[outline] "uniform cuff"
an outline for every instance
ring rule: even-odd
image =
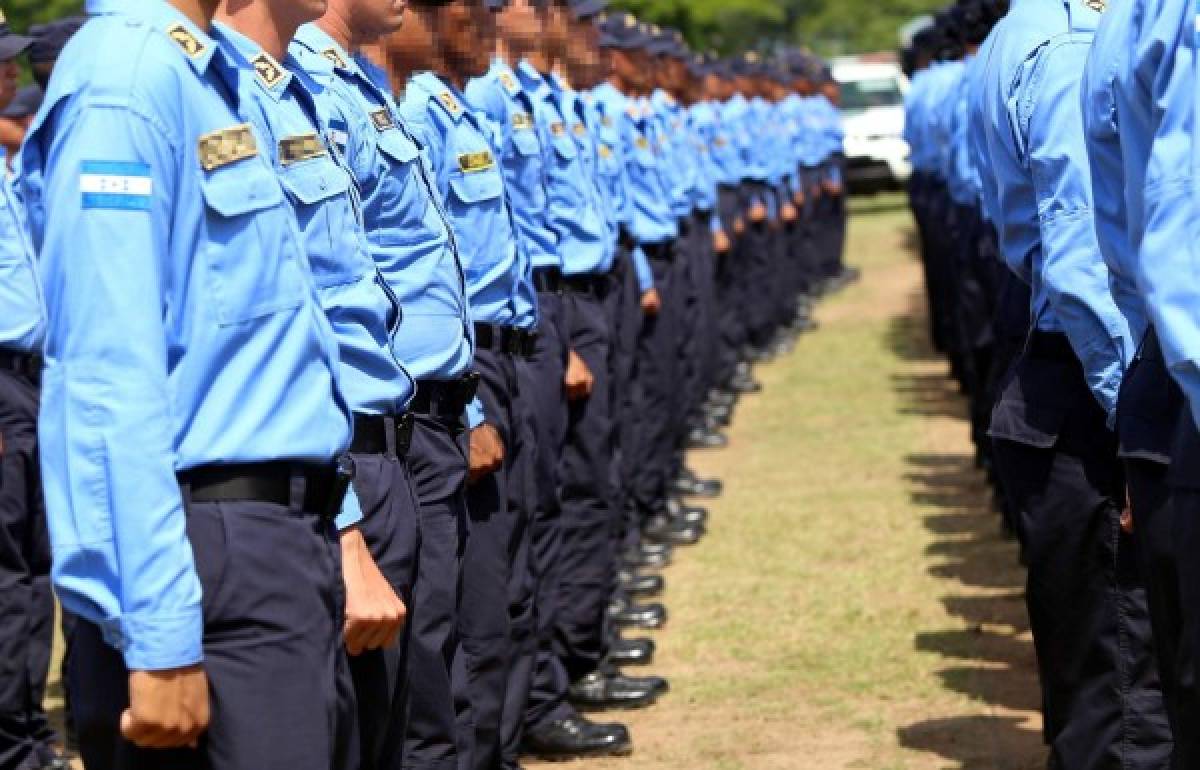
[[[631,253],[631,259],[633,263],[638,283],[639,289],[643,294],[651,290],[655,287],[653,273],[646,255],[641,246],[636,246]]]
[[[103,629],[106,642],[120,651],[130,671],[150,671],[176,669],[194,665],[203,661],[203,608],[198,605],[175,613],[156,613],[152,615],[125,615],[117,622],[105,625]]]
[[[466,408],[466,415],[468,427],[473,430],[483,424],[485,419],[483,404],[477,396]]]
[[[335,528],[340,532],[356,525],[363,520],[364,516],[355,489],[351,483],[344,499],[341,510],[335,520]]]

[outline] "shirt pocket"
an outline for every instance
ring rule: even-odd
[[[350,283],[360,279],[368,266],[360,239],[362,235],[350,195],[350,180],[348,174],[328,158],[299,162],[284,168],[280,175],[283,185],[296,204],[298,218],[304,235],[307,253],[316,284],[322,288]]]
[[[305,284],[298,243],[291,242],[289,227],[291,218],[278,180],[267,168],[242,162],[211,172],[201,183],[207,211],[208,237],[204,246],[219,324],[224,325],[241,323],[299,307],[305,296]]]
[[[485,172],[465,173],[458,173],[450,178],[450,188],[453,195],[459,202],[468,206],[481,203],[502,197],[503,191],[503,182],[499,171],[494,168]]]
[[[561,134],[553,137],[552,142],[553,149],[560,159],[568,162],[574,160],[578,155],[579,151],[575,139],[571,137],[567,132]]]
[[[540,151],[540,143],[536,134],[532,129],[517,129],[512,132],[512,143],[516,154],[525,157],[529,157],[536,156]]]

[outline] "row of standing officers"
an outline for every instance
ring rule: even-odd
[[[0,767],[27,770],[62,766],[41,706],[53,614],[48,567],[69,623],[66,683],[76,740],[87,768],[517,768],[522,752],[557,758],[630,752],[624,726],[587,720],[579,711],[649,706],[669,687],[664,679],[622,673],[653,658],[654,642],[618,633],[664,623],[659,567],[705,534],[706,511],[683,498],[719,495],[721,484],[686,469],[686,449],[722,446],[738,395],[758,391],[751,364],[788,350],[796,334],[813,329],[811,299],[854,278],[841,262],[845,218],[836,87],[820,62],[797,52],[768,64],[752,53],[731,61],[690,54],[679,35],[606,10],[603,0],[405,2],[372,0],[88,0],[89,18],[62,49],[5,191],[0,221],[0,403],[4,480],[0,534]],[[32,42],[0,26],[0,59],[12,63]]]
[[[1196,4],[1185,0],[966,0],[944,11],[907,53],[914,75],[906,109],[915,168],[910,197],[922,237],[934,344],[948,355],[970,403],[979,464],[990,471],[1005,520],[1020,542],[1028,574],[1026,598],[1037,656],[1050,767],[1077,770],[1108,768],[1200,768],[1200,575],[1195,557],[1200,540],[1200,375],[1200,314],[1197,240]]]

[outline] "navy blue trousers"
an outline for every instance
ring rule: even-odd
[[[53,630],[54,607],[50,583],[51,557],[41,487],[37,443],[38,384],[21,375],[0,370],[0,566],[0,769],[13,770],[35,769],[50,760],[52,746],[57,739],[42,707],[49,667]]]
[[[419,505],[417,571],[409,622],[410,636],[406,678],[409,689],[409,710],[402,764],[404,768],[450,770],[459,766],[458,714],[453,685],[454,669],[465,665],[459,633],[463,550],[466,545],[467,512],[465,494],[469,452],[467,434],[462,425],[419,414],[416,418],[409,464]]]
[[[1045,739],[1051,750],[1050,767],[1086,770],[1105,768],[1164,768],[1170,744],[1162,741],[1166,722],[1153,654],[1147,606],[1133,543],[1120,531],[1119,518],[1124,501],[1124,476],[1118,459],[1116,436],[1105,428],[1105,414],[1089,393],[1080,364],[1071,354],[1062,335],[1036,335],[1032,348],[1013,366],[994,411],[992,425],[997,471],[1022,520],[1020,528],[1028,561],[1027,604],[1038,659],[1045,719]]]
[[[527,383],[537,444],[533,470],[536,504],[531,530],[531,561],[534,580],[535,632],[536,649],[533,655],[532,679],[525,708],[525,727],[532,727],[571,716],[575,712],[565,701],[569,680],[554,647],[555,620],[561,598],[563,523],[559,492],[561,479],[559,465],[567,435],[567,410],[564,382],[570,331],[565,321],[564,298],[559,293],[539,292],[539,337],[536,352],[524,369],[522,383]]]
[[[354,696],[342,639],[344,594],[337,537],[329,521],[302,509],[302,490],[297,490],[292,506],[258,503],[206,503],[188,505],[187,530],[202,588],[205,626],[203,644],[211,701],[211,724],[196,750],[145,750],[126,742],[119,734],[119,716],[128,705],[128,672],[120,653],[105,642],[97,625],[81,619],[77,625],[70,671],[75,717],[82,757],[88,770],[126,770],[150,768],[165,770],[276,770],[357,768],[359,751],[354,716]]]
[[[416,576],[418,537],[418,505],[406,459],[398,456],[398,447],[392,447],[383,455],[355,454],[356,476],[353,485],[365,517],[358,526],[377,565],[409,609],[413,607],[413,589]],[[382,650],[369,651],[348,659],[356,695],[361,751],[360,768],[366,770],[400,767],[407,720],[408,684],[406,677],[410,625],[406,626],[396,646]]]

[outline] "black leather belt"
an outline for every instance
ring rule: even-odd
[[[476,348],[514,356],[529,357],[535,353],[538,336],[536,332],[519,329],[513,327],[479,323],[474,324]]]
[[[327,519],[334,519],[340,511],[347,491],[353,479],[353,464],[348,456],[335,464],[307,464],[284,462],[204,466],[179,473],[178,479],[188,498],[195,503],[230,502],[254,502],[274,504],[287,507],[293,502],[292,492],[295,482],[302,481],[304,490],[302,510],[318,514]]]
[[[1065,334],[1056,332],[1034,331],[1030,337],[1027,352],[1031,357],[1048,360],[1063,360],[1078,361],[1077,357]]]
[[[417,414],[454,420],[460,418],[477,393],[480,377],[479,373],[472,373],[458,380],[448,381],[422,380],[418,382],[417,392],[410,406],[410,411]]]
[[[350,449],[351,453],[377,455],[390,453],[400,458],[405,457],[411,447],[415,417],[410,412],[400,415],[371,415],[355,414],[354,419],[354,434]]]
[[[584,295],[597,298],[603,298],[606,294],[611,285],[609,276],[605,274],[588,274],[584,275],[563,276],[563,285],[565,290],[571,293]]]
[[[536,291],[543,293],[560,293],[562,290],[562,275],[560,270],[556,268],[538,268],[533,271],[533,281]]]
[[[643,251],[649,259],[657,259],[665,261],[672,261],[674,256],[674,241],[663,242],[665,243],[651,244],[642,244]]]
[[[31,378],[39,378],[43,365],[43,360],[40,355],[9,350],[0,349],[0,370],[8,371]]]

